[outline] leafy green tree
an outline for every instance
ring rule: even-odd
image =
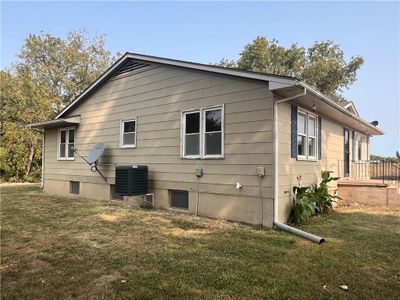
[[[276,39],[269,40],[265,37],[258,37],[250,43],[246,45],[240,55],[239,59],[235,61],[223,59],[216,65],[271,74],[292,76],[303,80],[323,93],[332,97],[336,100],[342,99],[341,92],[357,80],[357,72],[363,64],[363,60],[361,56],[352,57],[347,63],[344,57],[344,53],[338,45],[331,41],[317,42],[308,49],[293,44],[288,48],[281,46]]]
[[[105,47],[105,40],[103,35],[89,39],[85,31],[69,32],[66,40],[49,34],[33,35],[29,35],[19,55],[19,60],[16,65],[17,72],[29,72],[34,80],[47,87],[45,96],[49,99],[53,99],[53,108],[56,112],[60,111],[63,107],[76,97],[91,83],[101,74],[105,71],[115,58],[111,54]]]
[[[77,96],[92,82],[105,71],[115,58],[105,48],[105,41],[103,36],[88,39],[86,31],[70,32],[65,40],[48,34],[29,35],[19,55],[19,59],[10,70],[0,71],[0,78],[1,82],[0,91],[1,108],[0,113],[0,168],[2,179],[18,181],[23,180],[34,180],[40,178],[40,172],[42,137],[40,133],[27,128],[28,124],[53,118],[60,110]]]

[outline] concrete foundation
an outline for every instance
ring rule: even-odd
[[[197,186],[186,183],[174,183],[173,185],[162,188],[155,188],[153,182],[149,192],[154,194],[154,208],[171,209],[170,190],[184,190],[188,191],[188,209],[186,211],[191,214],[197,213],[200,216],[208,217],[246,223],[254,225],[262,225],[265,227],[273,227],[273,199],[264,197],[263,198],[238,195],[220,194],[201,192],[197,192]],[[44,191],[49,194],[70,197],[75,197],[79,196],[85,198],[99,200],[112,200],[111,185],[107,184],[100,184],[83,182],[79,182],[80,186],[80,191],[79,195],[70,193],[70,181],[52,180],[45,180]],[[144,197],[140,196],[126,196],[121,201],[123,205],[127,207],[137,208],[145,206]]]

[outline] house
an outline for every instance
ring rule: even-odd
[[[350,176],[352,160],[368,160],[370,152],[370,136],[384,134],[381,130],[360,117],[352,103],[337,103],[296,78],[236,70],[195,63],[137,54],[126,53],[88,88],[52,120],[30,125],[44,131],[43,186],[46,193],[65,196],[77,193],[83,197],[105,200],[113,198],[116,165],[147,165],[149,169],[149,186],[154,195],[156,207],[177,209],[206,216],[272,227],[274,221],[287,222],[292,202],[291,188],[297,184],[296,176],[302,175],[304,185],[317,183],[321,170],[331,170],[335,175]],[[72,151],[72,146],[85,156],[96,143],[104,143],[106,148],[97,166],[106,179],[92,172],[86,163]],[[203,176],[197,178],[196,169],[202,168]]]

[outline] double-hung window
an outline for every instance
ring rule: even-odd
[[[316,160],[317,156],[317,119],[314,115],[301,111],[298,112],[297,135],[298,158],[303,159]]]
[[[120,146],[123,148],[135,148],[136,146],[136,119],[132,119],[130,120],[125,120],[121,121],[120,138]]]
[[[366,159],[367,155],[366,146],[366,138],[365,136],[361,134],[356,132],[355,134],[354,132],[353,147],[353,151],[354,155],[353,156],[355,161],[367,160]]]
[[[223,129],[223,106],[207,108],[183,112],[182,117],[183,129],[182,131],[183,157],[188,158],[222,158],[224,145],[223,142],[224,138]]]
[[[58,159],[61,160],[74,160],[74,153],[73,149],[75,146],[75,128],[62,128],[64,129],[59,129],[58,136],[59,134],[58,141]]]

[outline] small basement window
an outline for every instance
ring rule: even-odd
[[[114,200],[114,199],[117,200],[123,200],[123,196],[116,193],[115,190],[115,184],[111,184],[113,185],[110,185],[111,199]]]
[[[170,207],[173,208],[188,210],[188,191],[180,190],[169,190],[170,196]]]
[[[74,194],[79,195],[80,193],[80,182],[74,181],[70,181],[70,194]]]

